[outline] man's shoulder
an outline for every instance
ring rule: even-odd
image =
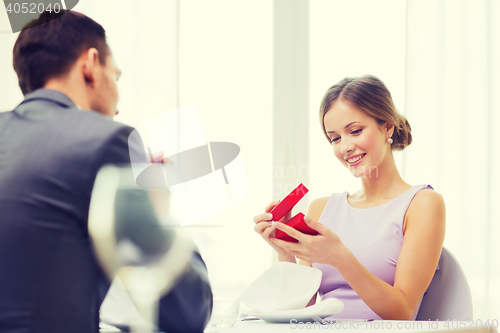
[[[25,121],[30,123],[30,125],[36,127],[38,125],[48,131],[53,131],[61,133],[65,132],[75,137],[105,137],[113,134],[117,132],[132,132],[133,128],[127,125],[112,120],[112,119],[91,110],[82,110],[77,107],[70,98],[61,92],[45,89],[40,89],[26,96],[25,100],[12,111],[13,115],[20,121]]]
[[[72,161],[82,158],[95,160],[104,154],[117,154],[124,156],[136,151],[142,156],[142,142],[139,135],[133,135],[134,128],[107,117],[94,111],[82,110],[76,106],[70,98],[61,92],[45,89],[40,89],[26,96],[23,102],[5,117],[0,117],[0,127],[7,131],[0,131],[0,137],[8,137],[12,144],[22,146],[24,150],[43,151],[45,155],[61,160],[62,156]]]
[[[129,146],[134,140],[135,136],[130,134],[134,131],[134,128],[125,124],[110,119],[92,111],[80,111],[68,114],[60,119],[57,126],[58,135],[68,138],[68,141],[81,147],[80,151],[90,151],[107,147],[110,145],[117,145],[121,147]],[[86,146],[84,149],[82,146]]]
[[[135,129],[130,126],[114,120],[104,116],[96,112],[92,111],[85,111],[79,110],[73,113],[68,117],[75,117],[71,120],[77,125],[80,124],[84,126],[88,129],[87,133],[92,133],[96,134],[107,135],[112,134],[118,132],[131,132]]]

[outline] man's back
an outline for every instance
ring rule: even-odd
[[[67,10],[40,13],[39,17],[25,25],[17,38],[13,52],[13,63],[25,101],[12,112],[0,114],[0,332],[74,332],[98,332],[99,307],[109,285],[93,254],[87,230],[87,223],[91,192],[98,170],[106,163],[130,164],[130,154],[139,154],[132,160],[146,162],[146,156],[139,136],[129,139],[132,128],[112,121],[117,112],[118,95],[117,82],[121,74],[106,40],[106,33],[102,26],[83,14]],[[198,251],[193,251],[189,265],[167,294],[160,297],[158,323],[160,329],[170,332],[202,332],[210,316],[212,305],[212,295],[206,267]],[[87,110],[82,112],[75,103]]]
[[[63,93],[42,89],[28,95],[25,101],[12,112],[0,114],[0,327],[2,332],[24,328],[31,332],[57,331],[92,332],[98,328],[98,310],[107,286],[103,285],[102,294],[96,286],[105,280],[92,252],[87,229],[88,210],[92,187],[98,169],[105,163],[126,163],[130,161],[128,154],[128,136],[133,129],[96,113],[81,111]]]

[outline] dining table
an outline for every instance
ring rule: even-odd
[[[498,333],[498,325],[490,320],[488,322],[481,320],[459,321],[454,320],[444,321],[409,321],[375,320],[371,321],[361,320],[340,320],[329,322],[301,322],[292,320],[288,323],[278,323],[268,322],[254,318],[249,319],[243,318],[237,321],[232,327],[207,327],[204,332],[207,333],[257,333],[304,332],[310,333],[327,331],[350,332],[391,332],[422,333],[426,332],[439,333],[464,333],[468,332],[481,333]]]
[[[338,320],[329,322],[325,321],[321,322],[304,322],[292,320],[288,323],[282,323],[268,322],[253,317],[239,318],[234,325],[227,327],[221,327],[207,326],[203,333],[271,333],[294,332],[305,332],[310,333],[328,331],[336,331],[344,333],[354,332],[385,333],[389,332],[418,333],[498,333],[498,326],[496,320],[480,320],[458,321],[454,320],[440,321],[407,321],[385,320],[374,320],[370,321],[362,320]],[[119,328],[105,324],[101,324],[101,333],[122,332]]]

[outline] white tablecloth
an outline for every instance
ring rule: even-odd
[[[367,322],[359,321],[344,321],[323,325],[316,323],[304,323],[294,322],[290,324],[285,324],[267,323],[261,320],[243,321],[239,320],[233,327],[225,328],[215,328],[207,327],[206,333],[259,333],[300,332],[305,332],[310,333],[327,331],[356,332],[371,332],[375,333],[386,332],[416,332],[420,333],[427,332],[437,333],[435,332],[460,333],[472,332],[477,333],[498,333],[498,330],[492,327],[482,327],[484,321],[464,322],[451,321],[447,322],[409,321],[371,321]]]

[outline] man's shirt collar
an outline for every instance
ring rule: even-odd
[[[59,91],[41,88],[36,90],[33,92],[26,95],[24,100],[21,104],[36,100],[44,100],[56,103],[62,107],[71,108],[78,108],[75,104],[68,96],[63,93]]]

